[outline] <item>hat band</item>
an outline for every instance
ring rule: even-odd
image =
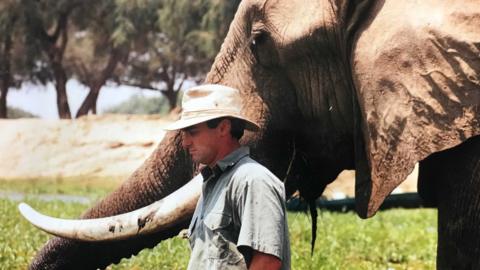
[[[238,110],[234,110],[216,109],[218,110],[210,109],[206,109],[204,110],[186,111],[182,112],[181,117],[181,119],[190,118],[218,115],[220,117],[227,115],[237,116],[241,116],[239,111]]]

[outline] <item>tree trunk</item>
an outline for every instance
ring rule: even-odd
[[[5,63],[4,61],[3,65],[0,70],[0,76],[1,80],[0,85],[0,118],[6,118],[8,117],[7,112],[7,94],[9,89],[11,76],[10,75],[10,62],[9,57],[4,57]]]
[[[2,79],[2,89],[0,89],[0,119],[8,118],[7,111],[6,99],[8,91],[8,87],[4,87],[5,84]]]
[[[165,81],[167,87],[165,91],[162,91],[163,94],[167,99],[169,106],[169,112],[171,112],[176,107],[177,99],[178,92],[176,91],[174,85],[175,85],[175,81],[176,75],[174,71],[172,76],[164,76],[164,83]]]
[[[169,106],[169,111],[172,111],[176,107],[178,95],[178,92],[176,92],[172,89],[168,89],[168,90],[164,92],[164,94],[167,99]]]
[[[100,91],[102,87],[106,82],[108,78],[110,78],[121,58],[122,57],[122,53],[120,49],[112,49],[108,62],[104,69],[102,71],[99,77],[93,81],[92,85],[90,85],[90,90],[87,96],[83,102],[76,115],[76,119],[84,115],[87,115],[90,110],[95,114],[97,113],[96,106],[97,101]]]
[[[58,111],[60,119],[71,119],[71,115],[69,106],[68,101],[66,89],[67,77],[65,72],[63,68],[60,63],[55,63],[55,61],[52,65],[54,71],[55,81],[56,92],[57,96],[56,98]]]
[[[101,86],[101,85],[90,86],[90,90],[83,102],[76,115],[76,118],[86,115],[91,111],[95,114],[96,114],[96,104]]]
[[[0,118],[8,118],[7,111],[7,96],[8,92],[11,82],[12,75],[11,74],[11,54],[13,27],[16,20],[16,16],[13,16],[6,28],[8,30],[3,33],[5,37],[3,41],[3,49],[2,54],[3,58],[0,62],[1,66],[0,67],[0,80],[1,78],[0,87]]]
[[[60,119],[71,119],[70,109],[68,103],[66,88],[67,78],[65,70],[62,64],[64,54],[68,41],[68,19],[70,14],[78,5],[78,1],[67,1],[69,5],[65,5],[63,10],[58,13],[58,17],[52,19],[56,19],[56,25],[53,31],[48,31],[43,23],[43,19],[38,17],[36,13],[32,11],[35,8],[34,1],[25,2],[30,6],[26,10],[26,14],[27,26],[36,39],[40,41],[41,45],[40,49],[44,51],[48,57],[55,78],[56,98],[58,112]]]
[[[438,204],[438,236],[437,259],[437,269],[480,269],[480,171],[480,135],[469,139],[458,146],[432,155],[420,163],[419,179],[427,179],[433,183],[436,196],[433,201]]]

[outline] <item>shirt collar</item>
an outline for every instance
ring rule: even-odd
[[[213,169],[207,166],[201,170],[201,173],[205,182],[207,180],[213,175],[214,179],[215,178],[228,169],[232,167],[241,159],[246,156],[249,156],[250,152],[249,148],[244,146],[241,147],[233,151],[226,156],[221,160],[217,162],[217,163],[213,168]]]
[[[249,156],[250,152],[249,148],[245,146],[242,146],[233,151],[226,156],[221,160],[217,162],[217,166],[219,167],[222,172],[233,166],[241,159],[246,156]]]

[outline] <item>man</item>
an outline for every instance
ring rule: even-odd
[[[241,113],[241,99],[238,90],[220,85],[203,85],[188,90],[183,94],[181,119],[167,126],[167,130],[181,130],[183,147],[187,150],[194,162],[205,165],[201,171],[204,180],[200,197],[190,225],[188,235],[192,251],[188,269],[290,269],[290,251],[285,206],[285,192],[283,183],[267,169],[249,157],[249,149],[240,145],[239,140],[243,135],[245,129],[255,131],[259,126]]]

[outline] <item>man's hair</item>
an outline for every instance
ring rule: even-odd
[[[231,124],[231,128],[230,132],[231,136],[237,139],[238,140],[243,136],[245,127],[245,123],[244,120],[232,117],[219,117],[221,118],[217,118],[207,121],[206,123],[208,127],[212,129],[217,127],[221,121],[225,119],[229,120]]]

